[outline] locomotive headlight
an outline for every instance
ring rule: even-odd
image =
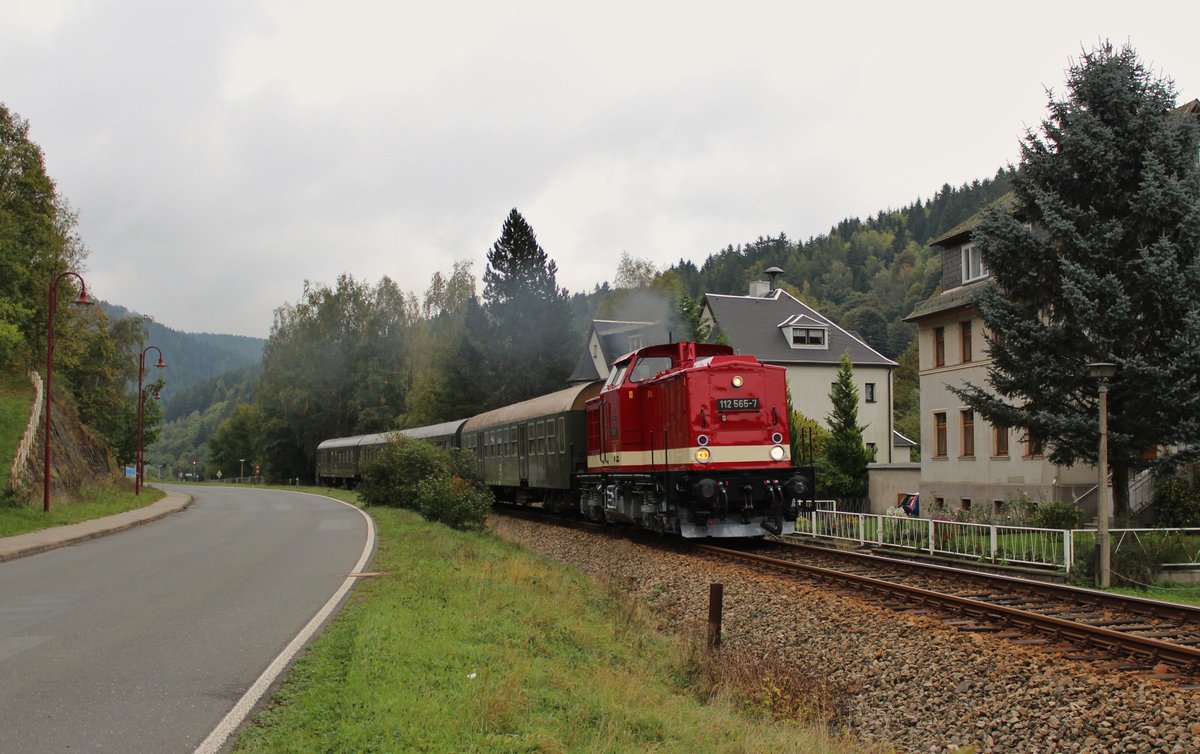
[[[696,451],[695,456],[698,463],[707,463],[710,459],[710,453],[709,449],[705,447],[701,447]]]
[[[776,445],[770,449],[770,456],[773,461],[783,461],[786,452],[782,446]]]
[[[732,377],[732,385],[736,388],[740,388],[743,384],[743,379],[740,375]]]

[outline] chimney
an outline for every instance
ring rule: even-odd
[[[758,281],[751,281],[749,284],[749,297],[764,297],[769,295],[771,288],[769,282],[760,280]]]

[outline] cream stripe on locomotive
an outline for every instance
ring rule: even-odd
[[[710,455],[707,465],[727,463],[775,463],[770,454],[773,445],[713,446],[704,446]],[[653,452],[647,451],[634,451],[608,452],[603,458],[598,454],[588,455],[588,469],[603,467],[637,467],[662,466],[664,462],[664,452],[660,450]],[[667,451],[665,463],[669,465],[700,465],[695,456],[702,446],[695,446],[690,448],[672,448]],[[786,445],[782,445],[784,453],[780,463],[790,461],[790,448]]]

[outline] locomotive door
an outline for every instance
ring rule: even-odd
[[[530,454],[532,450],[529,443],[529,435],[526,424],[517,424],[518,434],[518,449],[519,477],[518,484],[522,487],[528,486]]]

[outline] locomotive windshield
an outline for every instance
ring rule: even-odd
[[[672,367],[672,359],[668,356],[651,356],[638,359],[630,375],[630,381],[634,383],[640,382],[653,377],[659,373],[668,370]]]
[[[605,390],[620,384],[623,380],[628,367],[628,361],[614,367],[611,371],[604,387]]]

